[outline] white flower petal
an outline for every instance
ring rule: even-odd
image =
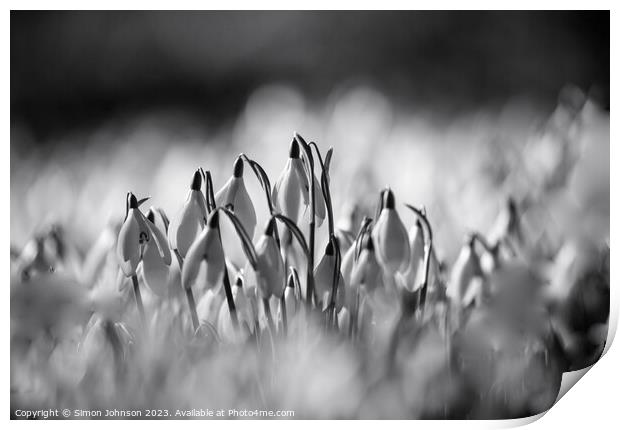
[[[140,237],[141,233],[148,234],[143,232],[139,220],[138,215],[134,212],[138,209],[130,209],[119,233],[117,245],[117,254],[120,266],[124,274],[128,277],[136,274],[136,270],[141,258],[141,250]]]
[[[388,273],[393,273],[406,270],[410,261],[410,250],[407,232],[396,210],[384,208],[381,213],[377,222],[373,230],[373,238],[375,241],[375,247],[378,259]]]
[[[282,295],[286,280],[284,266],[275,240],[272,236],[262,235],[256,246],[256,251],[258,259],[258,265],[256,273],[258,291],[260,292],[261,297],[267,299],[273,296],[278,298]]]

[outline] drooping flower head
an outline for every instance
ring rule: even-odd
[[[191,245],[204,228],[207,217],[207,210],[205,198],[201,191],[202,177],[201,171],[197,170],[194,174],[185,202],[175,218],[171,220],[168,232],[168,237],[171,249],[179,252],[182,257],[185,257]]]
[[[256,245],[257,265],[256,274],[257,288],[262,298],[268,299],[273,296],[279,298],[281,297],[284,289],[286,278],[284,265],[274,236],[275,224],[275,218],[271,217],[263,234],[259,239]]]
[[[372,237],[368,236],[358,259],[354,264],[351,276],[351,284],[356,286],[360,285],[364,285],[368,291],[372,291],[383,284],[382,275],[382,269],[378,261],[375,253],[375,249]]]
[[[332,241],[329,241],[325,249],[325,253],[321,259],[314,272],[315,287],[316,289],[318,299],[324,308],[328,305],[331,298],[336,258]],[[336,304],[338,309],[340,309],[344,303],[345,290],[344,279],[342,274],[339,270],[338,274]]]
[[[234,164],[233,171],[233,175],[215,195],[216,206],[230,207],[237,216],[251,239],[253,237],[256,225],[256,215],[254,207],[246,188],[243,177],[244,170],[243,159],[239,155]]]
[[[383,198],[382,209],[376,224],[373,229],[373,238],[375,242],[377,252],[377,256],[384,269],[389,273],[404,272],[408,267],[410,260],[410,250],[407,232],[395,208],[395,200],[393,192],[389,189],[383,191]]]
[[[292,220],[297,223],[299,219],[300,209],[302,202],[305,207],[309,204],[309,186],[305,172],[303,163],[300,157],[300,151],[298,142],[293,138],[289,152],[289,158],[284,169],[274,185],[272,192],[272,199],[277,210]]]
[[[213,211],[209,217],[207,224],[196,240],[191,246],[188,251],[183,265],[182,276],[182,284],[185,289],[190,289],[197,283],[204,285],[207,290],[218,287],[222,282],[226,266],[224,254],[220,237],[219,226],[219,211]]]
[[[470,238],[462,248],[453,267],[451,274],[450,282],[446,294],[459,306],[467,306],[473,299],[471,288],[472,282],[475,278],[479,278],[482,274],[479,258],[474,248],[474,240]]]
[[[147,250],[148,254],[147,270],[151,269],[150,262],[158,265],[162,264],[168,266],[171,262],[171,255],[164,236],[162,232],[150,221],[145,217],[139,209],[138,201],[132,193],[128,193],[127,200],[128,207],[126,217],[120,230],[117,245],[117,254],[122,272],[127,277],[136,275],[136,271],[140,262],[142,262]]]

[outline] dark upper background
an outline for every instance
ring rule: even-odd
[[[159,106],[175,106],[208,113],[213,118],[235,115],[253,88],[262,83],[281,80],[297,85],[311,100],[327,96],[338,83],[357,78],[369,80],[398,101],[427,105],[450,111],[503,102],[517,94],[547,105],[554,102],[562,85],[570,82],[596,94],[603,105],[609,107],[609,12],[117,12],[11,12],[11,119],[27,126],[40,138],[124,112]]]

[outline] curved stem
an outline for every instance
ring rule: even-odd
[[[249,158],[246,154],[243,153],[239,155],[245,162],[249,164],[258,180],[264,192],[267,203],[268,209],[271,216],[275,211],[273,202],[271,196],[271,185],[268,177],[265,171],[259,163]],[[279,236],[277,230],[274,233],[274,237],[279,248],[280,244]]]
[[[312,151],[301,135],[295,132],[295,138],[303,149],[308,161],[307,175],[308,179],[310,200],[310,210],[311,210],[309,226],[309,236],[308,263],[306,281],[307,281],[306,290],[306,298],[308,306],[311,307],[312,299],[314,292],[314,278],[313,280],[314,262],[315,234],[315,198],[314,175],[314,160],[312,155]]]
[[[221,206],[213,208],[213,211],[219,211],[225,213],[232,222],[236,232],[242,243],[242,246],[253,269],[256,270],[257,264],[257,258],[255,249],[248,235],[240,221],[230,209]],[[234,330],[238,333],[239,323],[229,278],[228,269],[225,264],[224,268],[223,283],[228,306]],[[221,232],[218,227],[218,235],[221,243]]]
[[[314,141],[312,141],[307,145],[314,148],[317,154],[321,168],[324,169],[324,163],[321,154],[317,145]]]
[[[258,180],[260,184],[262,189],[264,190],[267,203],[270,213],[274,212],[273,211],[273,202],[271,198],[271,189],[269,180],[262,166],[257,162],[249,158],[246,154],[243,153],[239,155],[245,162],[249,164]]]
[[[424,262],[425,268],[423,282],[420,292],[419,308],[422,316],[424,315],[424,309],[425,305],[429,279],[431,254],[433,249],[433,234],[432,229],[428,220],[424,209],[421,210],[409,204],[404,205],[414,212],[422,222],[426,228],[425,249],[425,255]]]
[[[233,211],[224,207],[220,206],[213,209],[213,210],[223,212],[229,219],[232,223],[234,227],[236,232],[242,243],[242,247],[253,269],[256,269],[257,265],[257,255],[251,240],[248,234],[240,221]],[[220,238],[221,241],[221,235]]]
[[[309,145],[313,147],[319,159],[321,170],[321,187],[326,207],[328,222],[328,230],[330,236],[334,235],[334,230],[335,222],[333,214],[333,206],[329,182],[329,165],[333,152],[333,148],[330,147],[328,151],[324,163],[318,147],[315,142],[311,142]]]
[[[273,214],[274,218],[283,222],[292,234],[297,240],[305,256],[308,263],[308,267],[311,268],[313,264],[311,257],[311,252],[300,229],[297,226],[291,219],[281,214]],[[307,277],[307,283],[306,300],[309,306],[312,304],[312,298],[316,299],[314,288],[314,280],[312,270],[308,270],[311,272]]]
[[[354,243],[356,248],[355,249],[355,261],[357,261],[362,250],[362,243],[364,235],[367,234],[368,230],[371,228],[373,220],[369,217],[365,216],[361,223],[361,226],[357,236]]]
[[[289,218],[284,215],[279,213],[276,213],[271,216],[276,219],[280,221],[289,229],[292,234],[297,240],[306,258],[310,258],[310,250],[308,245],[304,238],[303,234],[297,225]]]

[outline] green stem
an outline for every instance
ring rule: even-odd
[[[137,275],[132,275],[133,290],[137,308],[138,310],[143,327],[146,328],[146,322],[145,313],[142,301]]]

